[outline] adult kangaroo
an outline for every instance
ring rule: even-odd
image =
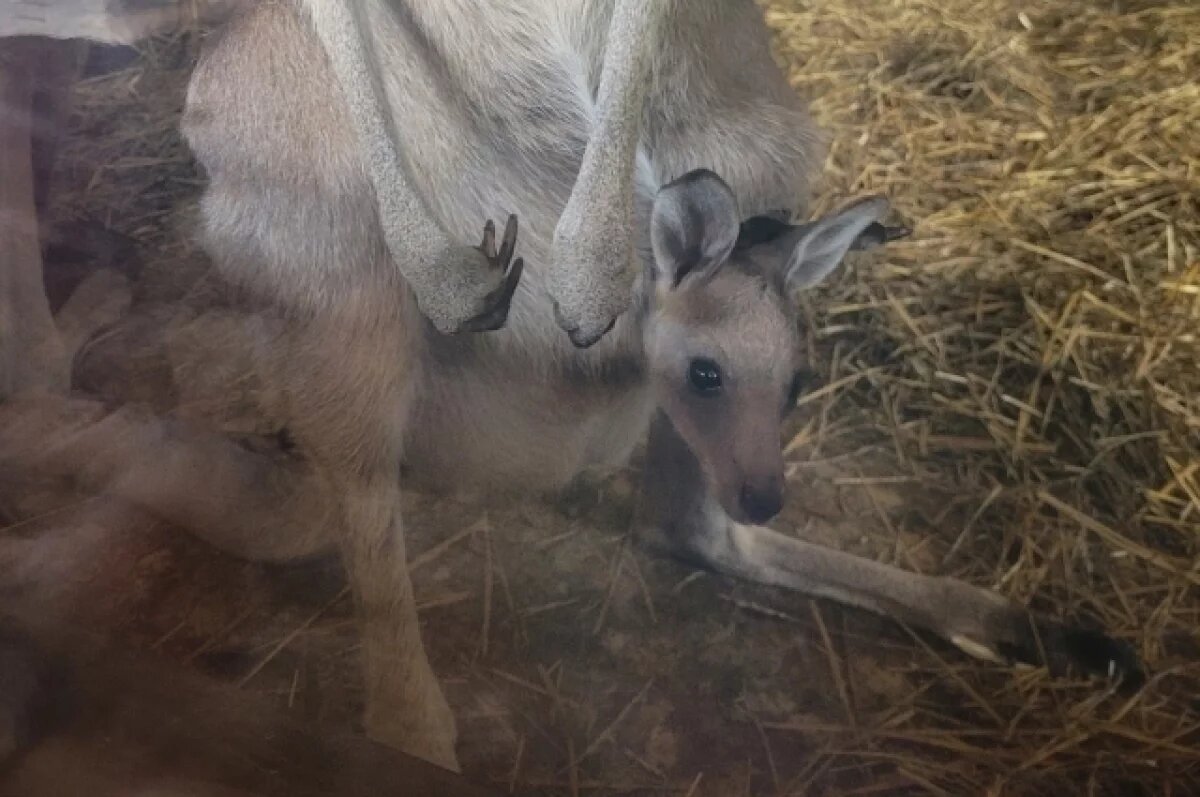
[[[87,462],[97,482],[242,556],[283,561],[336,547],[344,559],[361,619],[370,734],[435,762],[455,768],[455,723],[422,648],[400,525],[400,479],[480,486],[559,487],[587,466],[620,463],[644,439],[648,445],[637,529],[645,541],[724,573],[850,603],[934,631],[975,655],[1004,659],[1068,658],[1102,670],[1137,666],[1128,650],[1106,637],[1041,621],[1001,595],[958,581],[914,574],[797,540],[763,527],[782,507],[784,482],[779,420],[794,403],[805,353],[794,295],[831,275],[848,250],[880,244],[897,233],[881,224],[888,203],[864,197],[823,218],[796,225],[822,146],[806,110],[770,57],[766,27],[753,0],[360,0],[354,4],[306,0],[249,6],[211,40],[190,84],[182,130],[210,179],[203,201],[204,243],[221,270],[283,321],[261,345],[262,372],[287,405],[288,451],[251,450],[198,425],[115,412],[54,449]],[[510,219],[499,247],[490,219]]]

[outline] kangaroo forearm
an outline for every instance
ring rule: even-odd
[[[602,70],[593,127],[571,198],[572,202],[602,194],[609,200],[608,208],[628,216],[632,204],[632,177],[640,134],[642,110],[648,89],[652,51],[656,37],[652,32],[663,23],[669,4],[658,0],[620,0],[611,20],[607,40],[607,50]]]
[[[662,24],[667,4],[653,0],[620,0],[611,20],[607,40],[607,49],[601,74],[594,126],[581,167],[580,178],[591,178],[604,166],[619,167],[626,172],[631,172],[639,137],[642,110],[648,90],[651,57],[655,39],[653,31]]]
[[[309,0],[305,4],[313,19],[316,32],[331,63],[340,89],[345,99],[360,144],[365,167],[375,192],[385,241],[396,265],[409,280],[419,284],[449,246],[449,238],[413,186],[404,166],[399,140],[387,107],[386,93],[377,69],[372,66],[376,62],[367,9],[362,2],[331,2],[327,0]]]

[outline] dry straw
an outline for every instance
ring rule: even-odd
[[[953,498],[928,526],[942,554],[942,570],[991,586],[1056,616],[1093,618],[1135,644],[1156,677],[1133,699],[1094,694],[1082,683],[1052,679],[1041,671],[995,680],[949,662],[980,702],[951,709],[919,691],[878,716],[857,718],[857,727],[792,727],[819,746],[807,781],[827,784],[830,772],[863,766],[876,774],[861,793],[1020,794],[1200,794],[1200,682],[1197,585],[1200,577],[1200,3],[1177,2],[954,0],[776,0],[765,5],[781,58],[832,139],[822,196],[828,204],[867,190],[886,193],[917,234],[856,268],[812,302],[811,326],[834,390],[816,398],[822,423],[859,429],[919,485]],[[931,669],[918,689],[934,689],[948,674]]]

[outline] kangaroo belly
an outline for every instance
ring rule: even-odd
[[[525,489],[548,492],[564,486],[586,468],[621,465],[644,437],[653,405],[639,373],[611,374],[603,382],[562,371],[538,373],[516,361],[507,364],[494,358],[471,369],[447,368],[429,370],[417,390],[405,435],[404,462],[410,483],[465,489]]]

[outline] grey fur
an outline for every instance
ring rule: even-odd
[[[651,239],[656,279],[675,288],[685,279],[702,279],[712,274],[729,256],[738,239],[740,217],[735,196],[727,185],[716,175],[706,170],[697,170],[663,187],[656,198],[651,217]]]
[[[786,266],[785,282],[790,290],[797,291],[809,288],[822,282],[841,262],[867,228],[881,220],[888,211],[888,200],[879,196],[864,198],[835,213],[809,224],[798,227],[796,241]]]
[[[555,228],[547,286],[556,310],[556,318],[577,346],[589,347],[606,334],[613,320],[629,307],[634,269],[633,206],[633,174],[653,49],[662,40],[658,29],[667,22],[674,0],[616,0],[604,45],[603,65],[587,144],[571,194]]]
[[[377,0],[359,0],[347,3],[336,0],[307,0],[304,4],[331,65],[357,137],[363,164],[373,187],[383,239],[392,259],[415,295],[419,308],[438,330],[446,333],[461,332],[474,320],[492,311],[495,296],[504,283],[505,271],[495,269],[478,248],[452,242],[412,187],[402,160],[396,128],[400,121],[390,108],[379,69],[379,50],[390,45],[378,39],[393,30],[408,34],[403,26],[389,27],[388,10]]]

